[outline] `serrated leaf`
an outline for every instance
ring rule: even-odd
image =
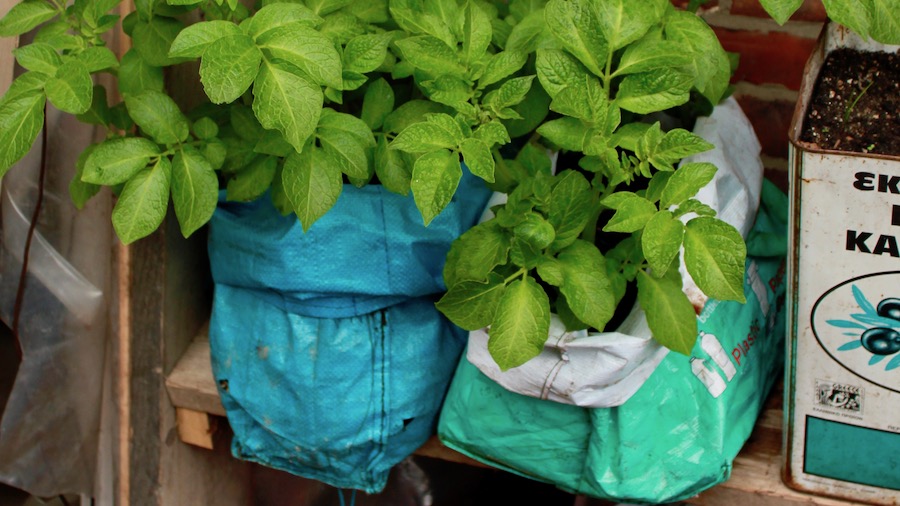
[[[622,81],[616,96],[615,102],[623,109],[640,114],[647,114],[664,110],[683,104],[688,101],[693,79],[691,75],[679,70],[668,68],[665,68],[626,76]]]
[[[393,33],[386,32],[378,34],[366,34],[355,37],[348,42],[343,53],[343,68],[350,71],[362,73],[367,73],[375,70],[383,63],[387,53],[387,48],[393,37]]]
[[[671,350],[686,355],[690,354],[698,334],[696,316],[693,306],[681,290],[681,284],[679,276],[668,276],[657,280],[644,272],[638,271],[638,300],[647,317],[648,325],[655,340]]]
[[[375,173],[383,186],[390,191],[402,195],[406,195],[410,192],[411,174],[411,168],[405,161],[402,153],[396,150],[392,150],[388,148],[388,142],[385,136],[379,136],[374,157],[375,164],[374,165]]]
[[[147,166],[153,156],[158,156],[160,152],[157,144],[147,139],[139,137],[110,139],[98,145],[86,161],[82,180],[89,183],[111,186],[126,182],[135,174]]]
[[[142,131],[161,144],[173,144],[185,141],[189,135],[189,124],[174,100],[164,93],[153,91],[146,91],[139,94],[125,96],[125,102],[129,114]]]
[[[223,37],[240,34],[241,32],[237,25],[229,21],[219,20],[212,20],[193,24],[181,30],[172,42],[167,55],[171,58],[194,58],[201,57],[209,46]]]
[[[456,325],[466,330],[475,330],[483,328],[491,324],[502,296],[506,288],[502,276],[491,274],[486,282],[472,281],[464,281],[451,287],[437,303],[436,307]]]
[[[660,211],[649,220],[644,228],[641,241],[643,253],[655,277],[662,277],[678,254],[682,245],[684,234],[684,226],[670,211]]]
[[[160,226],[165,216],[169,199],[172,164],[167,157],[161,157],[153,166],[142,170],[131,177],[125,185],[112,212],[112,222],[117,235],[124,244],[128,244],[149,235]]]
[[[220,38],[208,46],[202,58],[199,72],[202,84],[207,95],[213,103],[220,104],[232,102],[242,95],[250,86],[261,72],[260,67],[262,56],[260,51],[249,36],[242,34],[237,34]]]
[[[37,91],[23,92],[12,98],[5,97],[0,104],[0,145],[4,148],[0,150],[0,178],[4,175],[15,163],[27,154],[44,125],[44,115],[45,95]]]
[[[496,314],[489,330],[488,351],[502,371],[519,366],[538,355],[542,350],[549,333],[550,317],[549,299],[543,289],[532,277],[528,276],[523,279],[518,279],[509,284],[504,291],[497,307]]]
[[[581,173],[570,170],[566,170],[558,175],[551,194],[550,205],[548,213],[548,220],[555,230],[556,238],[551,248],[555,250],[561,249],[569,245],[577,239],[588,222],[590,218],[593,206],[593,200],[589,182]]]
[[[712,163],[689,163],[680,167],[673,173],[661,195],[660,202],[661,209],[666,209],[671,206],[680,204],[694,196],[698,191],[709,183],[715,175],[717,169]]]
[[[412,124],[402,131],[390,144],[390,148],[412,153],[423,153],[432,152],[439,149],[455,149],[462,140],[462,136],[458,129],[445,128],[445,125],[432,120]],[[452,119],[448,114],[438,114],[442,117]]]
[[[371,82],[367,88],[364,96],[360,118],[367,124],[370,129],[375,130],[382,126],[385,120],[394,109],[395,96],[392,88],[385,79],[380,78]]]
[[[404,59],[419,69],[436,76],[444,74],[462,74],[464,70],[460,64],[455,50],[436,37],[428,35],[421,35],[399,40],[395,43],[400,50]]]
[[[617,192],[604,199],[601,203],[617,211],[601,230],[608,232],[619,232],[630,233],[642,229],[657,211],[656,206],[645,198],[630,192]]]
[[[324,100],[321,88],[304,78],[275,64],[263,62],[255,81],[253,91],[254,96],[253,110],[263,128],[277,130],[283,134],[285,139],[299,152],[313,133],[320,117]]]
[[[258,40],[259,45],[271,58],[283,60],[297,67],[309,76],[316,84],[333,88],[337,90],[342,89],[342,75],[341,58],[330,39],[315,30],[301,25],[288,25],[271,30]]]
[[[510,236],[494,221],[488,221],[475,226],[467,231],[453,242],[443,270],[444,279],[448,287],[464,281],[474,281],[485,282],[491,272],[496,266],[506,264],[510,247]]]
[[[163,73],[162,68],[150,65],[133,48],[123,55],[119,66],[118,81],[119,90],[123,95],[136,94],[149,90],[162,92],[164,89]]]
[[[241,29],[254,39],[262,38],[271,30],[290,24],[296,23],[300,26],[313,28],[321,24],[324,20],[307,7],[298,3],[274,3],[265,6],[257,11],[254,15],[241,23]]]
[[[87,48],[76,57],[87,69],[91,73],[112,69],[116,69],[119,65],[119,61],[115,54],[109,48],[102,46],[93,46]]]
[[[59,67],[55,76],[47,81],[44,87],[47,98],[54,106],[62,111],[74,114],[80,114],[86,112],[90,107],[93,95],[93,82],[89,73],[84,65],[79,60],[68,60]]]
[[[599,250],[592,244],[585,241],[576,240],[558,254],[558,258],[563,276],[563,281],[559,288],[564,297],[569,308],[579,320],[599,330],[604,328],[615,312],[616,300],[607,273],[605,261]]]
[[[603,32],[601,23],[597,18],[596,13],[586,0],[550,0],[545,9],[545,21],[551,32],[569,53],[574,56],[592,72],[596,75],[603,75],[608,55],[611,50]]]
[[[698,217],[688,222],[685,228],[684,247],[684,259],[686,268],[698,286],[706,295],[721,300],[736,300],[744,303],[743,282],[746,254],[746,246],[739,232],[732,226],[718,219],[709,217]]]
[[[42,43],[32,43],[13,50],[13,54],[17,63],[25,69],[46,74],[51,76],[55,75],[57,70],[62,63],[62,60],[54,48],[48,44]]]
[[[39,25],[51,19],[60,12],[48,2],[40,1],[23,1],[13,6],[5,16],[0,21],[0,36],[7,37],[21,35],[30,31]]]
[[[178,35],[184,28],[184,24],[177,20],[167,17],[155,16],[147,22],[139,21],[135,26],[133,32],[134,48],[147,63],[156,66],[168,66],[178,62],[178,60],[169,56],[170,47]]]
[[[581,121],[575,118],[564,117],[546,122],[537,129],[538,133],[557,146],[562,149],[572,151],[581,151],[585,145],[590,133]]]
[[[285,192],[294,210],[301,222],[302,226],[305,232],[335,204],[343,189],[341,172],[339,167],[322,154],[321,150],[313,148],[308,150],[301,155],[296,153],[290,155],[285,161],[282,173],[282,181]]]
[[[209,221],[216,207],[218,198],[218,179],[208,160],[197,150],[191,146],[182,146],[175,154],[172,161],[172,184],[171,189],[174,208],[183,236],[188,237]]]
[[[411,186],[415,202],[423,218],[423,222],[427,226],[450,202],[455,193],[462,175],[462,171],[457,157],[451,152],[445,149],[441,149],[424,154],[416,161],[413,168]]]
[[[369,161],[366,154],[366,147],[358,137],[345,131],[332,128],[319,128],[315,132],[325,158],[329,159],[338,166],[343,173],[352,178],[367,179],[371,176]]]
[[[484,142],[478,139],[472,138],[467,138],[460,145],[460,150],[463,156],[464,162],[473,174],[488,182],[494,182],[494,160],[489,146]]]

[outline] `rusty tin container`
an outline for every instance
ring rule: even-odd
[[[899,46],[887,46],[865,41],[836,24],[827,25],[807,66],[790,132],[791,219],[788,296],[788,353],[785,395],[785,455],[784,478],[788,486],[806,492],[879,504],[900,505],[900,156],[871,155],[825,150],[800,140],[804,119],[818,73],[828,53],[839,46],[871,51],[897,51]]]

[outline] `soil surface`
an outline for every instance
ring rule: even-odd
[[[857,152],[900,155],[900,57],[897,53],[865,52],[849,49],[838,49],[830,53],[823,65],[808,108],[801,140],[816,144],[821,148]]]

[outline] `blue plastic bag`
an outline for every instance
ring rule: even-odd
[[[411,198],[393,194],[378,186],[355,187],[346,185],[335,207],[304,233],[296,216],[282,217],[266,197],[249,204],[221,203],[211,221],[209,251],[215,289],[210,331],[213,371],[234,436],[232,447],[234,456],[341,487],[376,492],[384,487],[390,469],[426,441],[433,431],[443,396],[465,342],[465,333],[445,320],[434,307],[434,299],[443,292],[442,267],[451,242],[476,222],[490,193],[476,178],[466,175],[451,205],[426,228]]]

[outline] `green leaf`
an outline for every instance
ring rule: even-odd
[[[536,67],[538,79],[543,87],[551,97],[555,97],[563,88],[581,86],[589,79],[593,78],[584,67],[584,66],[564,51],[552,49],[541,49],[537,51]]]
[[[715,146],[702,138],[684,129],[673,129],[666,133],[652,151],[647,160],[660,170],[674,170],[673,165],[682,159],[689,156],[713,149]]]
[[[601,23],[597,18],[596,13],[589,4],[587,0],[550,0],[545,9],[545,20],[551,32],[569,53],[574,56],[592,72],[596,75],[603,75],[608,56],[611,50],[603,32]]]
[[[53,5],[48,2],[40,1],[24,1],[13,6],[5,16],[0,21],[0,36],[7,37],[21,35],[30,31],[39,25],[53,18],[59,13]]]
[[[201,140],[208,140],[217,136],[219,132],[219,127],[213,120],[205,116],[196,120],[191,127],[191,129],[196,137]]]
[[[460,64],[455,50],[436,37],[428,35],[421,35],[396,41],[396,45],[400,48],[403,58],[417,68],[435,76],[445,74],[462,74],[464,70]]]
[[[416,205],[422,216],[426,227],[450,202],[455,193],[462,175],[462,171],[457,156],[450,151],[443,149],[423,154],[414,164],[412,176],[411,187]]]
[[[103,46],[93,46],[87,48],[76,57],[87,69],[91,73],[93,73],[105,70],[116,69],[119,67],[119,61],[115,54],[108,48]]]
[[[338,90],[342,89],[342,75],[341,58],[330,39],[313,29],[300,25],[288,25],[271,30],[258,40],[260,46],[271,58],[283,60],[295,66],[307,74],[316,84],[333,88]]]
[[[102,86],[97,85],[93,86],[91,105],[89,110],[82,114],[77,115],[77,119],[85,123],[100,125],[105,126],[111,123],[112,118],[107,100],[106,89]]]
[[[296,150],[286,141],[281,133],[275,130],[264,130],[262,134],[252,150],[256,153],[269,155],[277,157],[283,158]]]
[[[74,114],[80,114],[86,112],[90,107],[93,95],[93,82],[89,73],[84,65],[77,60],[69,60],[61,65],[57,71],[56,76],[48,80],[44,88],[47,98],[56,107],[62,111]]]
[[[656,206],[645,198],[631,192],[619,191],[602,200],[602,204],[617,211],[601,230],[608,232],[619,232],[630,233],[641,229],[657,212]]]
[[[62,63],[62,60],[54,48],[48,44],[42,43],[33,43],[13,50],[13,54],[17,63],[25,69],[46,74],[51,76],[55,75],[57,70]]]
[[[680,167],[673,173],[661,195],[660,206],[662,209],[666,209],[673,205],[678,205],[692,197],[702,188],[710,182],[718,169],[712,163],[689,163]]]
[[[670,211],[659,211],[647,222],[642,235],[641,243],[643,253],[655,277],[662,277],[679,253],[684,238],[684,226]]]
[[[656,279],[650,276],[643,271],[638,271],[638,300],[647,317],[648,325],[655,340],[670,350],[686,355],[690,354],[698,334],[696,316],[693,306],[681,290],[681,279],[677,276],[667,276],[661,279]]]
[[[237,25],[229,21],[218,20],[195,23],[180,31],[171,44],[168,53],[169,58],[194,58],[201,57],[209,46],[220,39],[228,36],[237,35],[241,33]]]
[[[263,127],[278,130],[296,151],[301,151],[309,138],[313,133],[320,117],[324,100],[321,88],[304,78],[275,64],[264,62],[261,66],[253,88],[254,99],[253,110]]]
[[[524,66],[527,61],[528,54],[521,51],[503,51],[492,56],[478,81],[478,88],[483,89],[504,79],[517,72]]]
[[[218,170],[222,168],[228,154],[227,149],[224,143],[217,139],[211,139],[209,142],[202,144],[201,151],[203,155],[210,163],[214,170]]]
[[[669,179],[673,176],[673,172],[660,171],[653,175],[649,183],[645,196],[650,201],[655,203],[659,201],[665,188],[668,184]],[[661,209],[667,209],[664,205]]]
[[[669,67],[680,67],[691,63],[690,56],[684,52],[682,48],[670,41],[648,39],[644,39],[627,47],[624,52],[616,70],[613,76],[633,74]]]
[[[146,91],[139,94],[126,96],[125,101],[129,114],[141,130],[160,144],[173,144],[183,142],[189,137],[189,123],[175,102],[167,94],[155,91]]]
[[[461,143],[460,148],[464,161],[471,172],[475,175],[488,182],[494,182],[494,160],[489,146],[483,141],[473,138],[468,138]]]
[[[213,103],[220,104],[232,102],[242,95],[250,86],[260,72],[261,53],[249,36],[242,34],[237,34],[220,38],[208,46],[202,58],[199,72],[202,84],[207,95]]]
[[[767,12],[778,24],[783,25],[798,8],[803,4],[803,0],[760,0],[760,3]]]
[[[446,112],[450,110],[443,105],[426,100],[411,100],[401,105],[387,116],[384,121],[383,129],[385,132],[398,133],[415,123],[422,122],[428,114]]]
[[[454,75],[443,75],[434,80],[421,83],[421,86],[430,100],[453,107],[458,110],[472,106],[467,102],[472,96],[472,91],[469,82],[462,78]]]
[[[316,14],[320,16],[324,16],[331,13],[339,10],[353,3],[353,0],[305,0],[306,5]]]
[[[464,6],[462,38],[462,52],[463,60],[469,68],[476,62],[483,58],[489,48],[492,38],[492,33],[491,20],[490,16],[481,9],[477,3],[470,1]]]
[[[404,129],[390,144],[390,148],[412,153],[426,153],[441,149],[455,149],[464,138],[458,128],[447,128],[447,118],[451,123],[456,123],[449,115],[441,113],[430,116],[427,121],[413,124]],[[439,122],[436,118],[444,118],[444,122]]]
[[[896,0],[868,0],[865,11],[868,15],[868,30],[860,32],[869,36],[877,41],[887,44],[895,45],[900,44],[900,6]],[[852,13],[846,11],[854,11],[852,7],[846,8],[838,13],[831,6],[832,2],[826,0],[824,3],[829,16],[834,21],[852,27],[850,23],[857,22]]]
[[[672,9],[665,22],[665,37],[679,46],[692,60],[690,67],[694,87],[713,104],[717,104],[724,96],[728,88],[731,75],[731,65],[727,54],[722,47],[715,33],[704,20],[692,13]]]
[[[496,274],[491,274],[486,282],[472,281],[464,281],[451,287],[443,297],[436,303],[436,307],[455,324],[463,329],[472,331],[483,328],[491,324],[502,296],[506,288],[503,277]]]
[[[123,55],[119,66],[118,79],[119,90],[123,95],[136,94],[146,91],[157,91],[162,92],[164,89],[163,73],[162,68],[150,65],[133,48]]]
[[[669,6],[669,2],[665,0],[646,0],[638,2],[631,0],[606,0],[591,3],[597,9],[596,16],[604,35],[610,46],[611,51],[617,50],[639,39],[653,26],[659,22]]]
[[[337,112],[329,107],[322,110],[318,125],[318,129],[329,129],[338,130],[348,134],[356,138],[361,145],[365,148],[375,147],[376,143],[373,133],[366,123],[361,119],[351,114]]]
[[[868,36],[870,30],[872,9],[875,3],[871,0],[856,2],[848,2],[844,0],[821,0],[830,19],[849,28],[853,31],[863,36]],[[772,17],[777,21],[782,17],[786,20],[790,16],[776,16],[777,8],[773,8],[770,4],[781,4],[787,0],[760,1]],[[881,16],[890,17],[893,13],[896,20],[896,12],[892,13],[890,8],[880,10]],[[886,39],[881,42],[898,44],[900,41],[890,42]]]
[[[593,206],[593,200],[589,181],[580,173],[569,169],[556,176],[556,181],[552,191],[548,216],[548,220],[555,230],[556,237],[551,247],[556,250],[562,249],[571,244],[577,239],[588,222],[590,218]]]
[[[530,89],[533,80],[535,76],[525,76],[527,77],[512,78],[503,83],[500,88],[487,94],[484,99],[484,102],[498,112],[506,108],[514,106],[522,102]]]
[[[133,29],[134,48],[147,63],[156,66],[168,66],[178,62],[177,59],[169,57],[170,46],[184,27],[183,23],[175,19],[159,16],[155,16],[147,22],[139,21]]]
[[[721,300],[735,300],[744,303],[743,282],[746,254],[746,246],[739,232],[732,226],[718,219],[709,217],[698,217],[688,222],[685,228],[684,247],[685,266],[700,289],[708,296]]]
[[[463,281],[471,281],[486,282],[490,273],[496,266],[506,264],[510,248],[510,237],[496,221],[487,221],[475,226],[464,233],[452,243],[443,271],[444,278],[446,285],[451,287]]]
[[[285,161],[282,175],[282,179],[285,191],[305,231],[309,230],[313,223],[323,216],[336,202],[343,188],[341,172],[340,168],[332,162],[318,149],[309,149],[301,155],[296,153],[290,155]]]
[[[506,50],[530,53],[545,45],[545,40],[554,38],[548,32],[547,24],[544,20],[544,12],[542,8],[530,13],[512,28],[506,40]]]
[[[402,153],[388,148],[388,142],[385,136],[379,136],[374,157],[375,164],[374,165],[375,173],[383,186],[390,191],[402,195],[406,195],[410,192],[411,174],[411,169],[405,161]]]
[[[253,39],[263,38],[269,31],[279,27],[295,23],[301,26],[313,28],[321,24],[323,20],[310,9],[300,3],[275,3],[266,6],[257,11],[253,16],[241,23],[241,29]]]
[[[4,175],[14,164],[27,154],[44,125],[44,115],[45,95],[36,91],[20,94],[14,98],[4,98],[0,104],[0,144],[3,148],[0,152],[0,178]]]
[[[315,132],[324,156],[338,166],[343,173],[352,178],[367,179],[371,176],[369,172],[370,166],[366,153],[366,146],[358,137],[343,130],[332,128],[319,128]]]
[[[15,78],[6,92],[0,99],[0,105],[28,95],[30,96],[37,95],[43,95],[43,88],[46,82],[50,77],[45,74],[28,71]]]
[[[113,186],[127,181],[138,172],[146,167],[152,158],[160,153],[157,144],[147,139],[139,137],[110,139],[98,145],[86,161],[82,180],[89,183]]]
[[[81,210],[91,198],[99,192],[102,187],[99,185],[83,182],[81,178],[82,177],[86,161],[96,145],[89,145],[79,156],[76,162],[76,173],[69,185],[69,194],[72,201],[76,208]]]
[[[376,34],[366,34],[355,37],[348,42],[343,53],[343,69],[361,73],[367,73],[376,70],[384,61],[387,54],[387,48],[394,36],[391,32]]]
[[[582,151],[590,133],[581,121],[575,118],[564,117],[546,122],[537,129],[538,133],[557,146],[562,149],[572,151]]]
[[[360,118],[367,124],[370,129],[375,130],[382,126],[385,120],[394,109],[395,96],[393,90],[390,85],[385,79],[381,78],[371,82],[367,88],[364,96]]]
[[[183,236],[188,237],[194,232],[208,222],[216,208],[218,197],[218,179],[208,160],[197,150],[191,146],[182,146],[175,154],[172,161],[172,185],[171,189],[174,208]]]
[[[586,79],[586,81],[576,86],[567,87],[559,91],[550,104],[552,110],[564,115],[581,119],[591,123],[604,123],[609,113],[609,102],[605,91],[599,81],[595,79]]]
[[[172,166],[168,158],[162,156],[153,166],[140,171],[127,181],[112,212],[112,222],[117,235],[124,244],[129,244],[138,239],[148,236],[160,226],[165,216],[169,198]]]
[[[558,258],[563,273],[563,281],[559,288],[565,299],[568,306],[577,318],[598,330],[602,330],[615,312],[616,302],[609,279],[607,278],[605,261],[599,250],[589,242],[577,240],[560,252]]]
[[[640,114],[647,114],[664,110],[686,103],[688,99],[693,80],[691,75],[679,70],[667,68],[625,76],[621,83],[615,101],[623,109]]]
[[[540,354],[549,334],[550,316],[549,299],[541,286],[532,277],[528,276],[523,279],[518,279],[509,284],[504,291],[497,307],[496,314],[489,331],[488,351],[502,371],[521,365]]]
[[[420,8],[412,8],[411,2],[406,2],[395,0],[391,0],[390,5],[390,12],[394,21],[405,31],[415,34],[425,34],[433,36],[442,41],[448,45],[455,45],[456,39],[448,26],[438,17],[428,13]]]
[[[505,126],[498,121],[492,121],[481,125],[473,132],[473,137],[483,141],[490,147],[497,145],[504,145],[510,142],[510,136]]]

